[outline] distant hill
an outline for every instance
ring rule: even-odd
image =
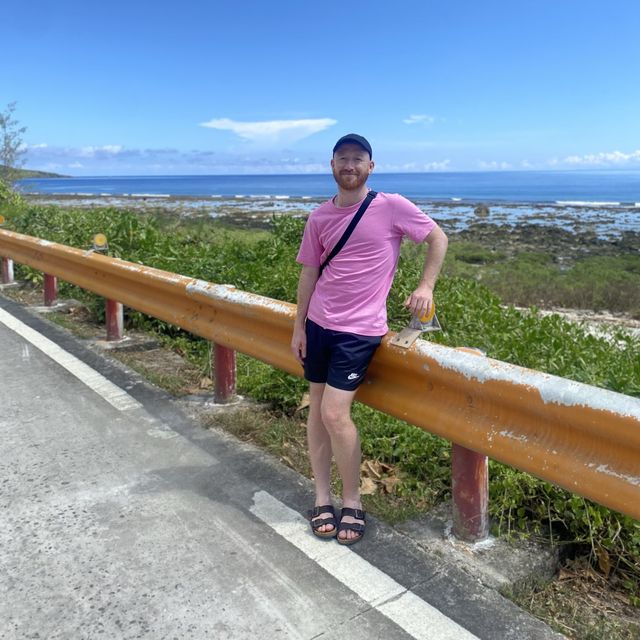
[[[62,175],[54,173],[27,169],[11,169],[10,171],[13,179],[17,180],[29,178],[66,178],[71,176]],[[7,169],[4,165],[0,165],[0,177],[4,175]]]

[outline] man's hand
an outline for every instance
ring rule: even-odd
[[[306,355],[306,349],[307,345],[305,325],[307,312],[310,300],[319,276],[319,268],[304,265],[300,274],[297,293],[297,311],[291,343],[291,349],[296,359],[302,364]]]
[[[303,365],[306,357],[306,334],[304,326],[301,327],[296,324],[294,330],[291,343],[291,348],[296,359]]]
[[[419,318],[423,317],[429,314],[433,304],[433,291],[431,287],[425,284],[420,284],[412,294],[405,301],[404,305],[411,313]]]

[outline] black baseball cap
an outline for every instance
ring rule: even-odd
[[[356,144],[360,146],[369,153],[370,158],[372,158],[372,149],[370,143],[362,136],[354,133],[350,133],[340,138],[334,146],[333,151],[334,154],[339,147],[344,144],[351,143]]]

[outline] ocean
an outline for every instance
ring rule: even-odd
[[[368,183],[371,188],[380,191],[400,193],[410,199],[421,202],[453,202],[472,201],[486,203],[547,203],[577,205],[640,207],[640,171],[505,171],[501,172],[445,172],[390,174],[373,173]],[[19,188],[28,193],[58,195],[68,194],[102,196],[195,196],[287,198],[304,198],[315,199],[329,197],[335,193],[335,184],[330,174],[284,175],[140,176],[108,177],[80,177],[45,179],[27,179],[19,181]]]

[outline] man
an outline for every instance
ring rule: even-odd
[[[297,294],[297,314],[291,345],[293,352],[304,368],[306,378],[310,384],[310,403],[307,427],[308,445],[316,492],[315,508],[310,512],[312,532],[320,538],[337,537],[339,544],[353,544],[364,536],[366,515],[362,509],[359,492],[361,452],[359,436],[351,417],[351,407],[357,388],[362,381],[375,351],[387,330],[386,301],[395,273],[402,239],[406,235],[416,243],[427,242],[428,248],[421,281],[405,302],[406,308],[419,317],[428,313],[433,303],[433,290],[446,253],[448,239],[437,224],[408,200],[397,194],[379,193],[373,198],[357,226],[342,248],[321,273],[320,267],[340,238],[368,194],[367,180],[374,167],[371,144],[359,134],[347,134],[338,140],[333,149],[331,165],[338,191],[334,197],[321,205],[309,215],[297,260],[302,265]],[[330,497],[330,470],[332,455],[336,461],[343,487],[343,509],[337,521]]]

